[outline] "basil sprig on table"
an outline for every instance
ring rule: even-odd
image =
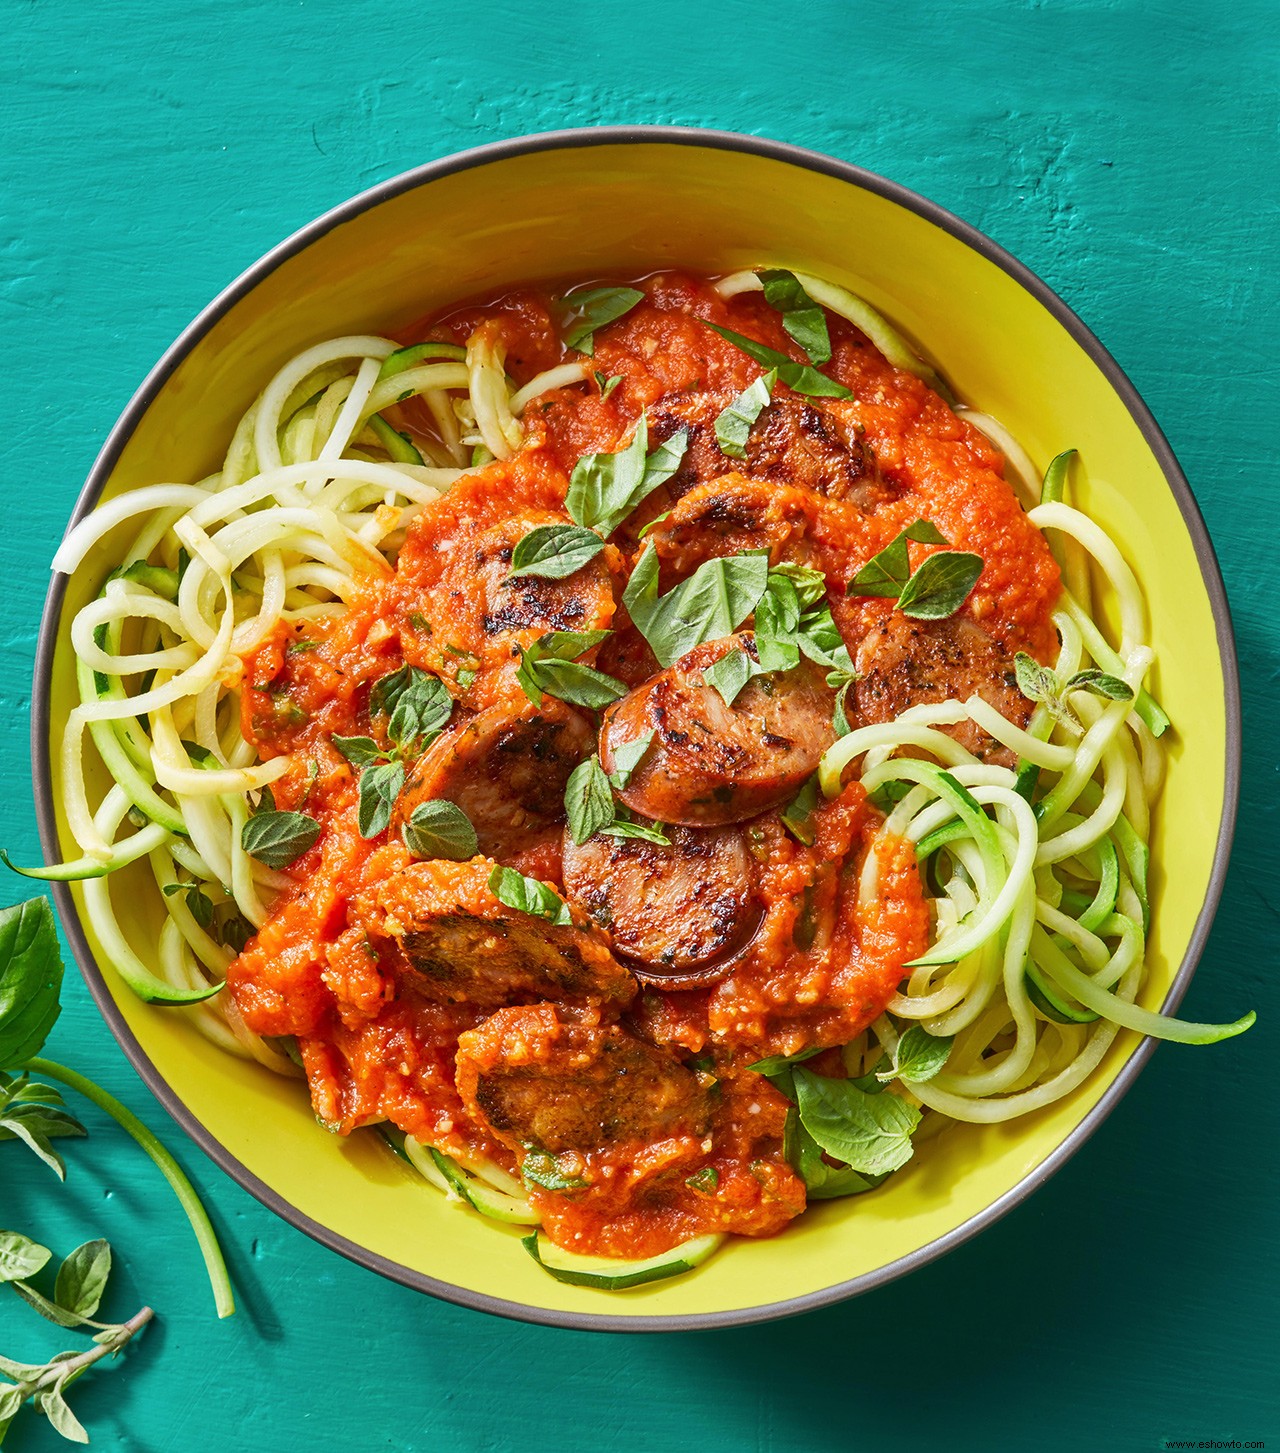
[[[658,824],[636,822],[628,816],[620,816],[613,798],[613,787],[625,785],[624,774],[627,781],[654,734],[650,732],[638,743],[628,744],[633,749],[640,744],[641,752],[628,754],[629,767],[610,775],[605,773],[598,757],[593,756],[576,767],[566,785],[564,800],[568,829],[575,843],[581,846],[597,833],[607,836],[640,839],[663,846],[670,846],[670,840]]]
[[[157,1164],[176,1193],[201,1246],[220,1317],[234,1312],[234,1298],[214,1231],[192,1187],[173,1157],[133,1114],[93,1082],[73,1070],[39,1056],[60,1012],[59,996],[64,972],[52,910],[43,897],[0,910],[0,1141],[20,1142],[64,1181],[66,1165],[52,1147],[52,1140],[85,1135],[84,1126],[65,1109],[60,1091],[31,1077],[55,1080],[85,1096],[121,1126]],[[87,1443],[87,1434],[64,1400],[67,1387],[95,1363],[118,1352],[154,1315],[148,1306],[121,1324],[94,1319],[111,1269],[111,1247],[99,1238],[84,1243],[63,1260],[51,1284],[36,1284],[51,1262],[52,1252],[37,1240],[15,1230],[0,1230],[0,1289],[6,1286],[46,1319],[65,1329],[91,1325],[97,1332],[86,1350],[70,1349],[35,1364],[0,1355],[0,1411],[0,1440],[28,1401],[66,1439]]]
[[[721,326],[707,322],[708,326],[767,370],[776,370],[777,377],[795,392],[803,395],[843,399],[852,397],[851,390],[824,375],[811,365],[797,363],[785,354]]]
[[[1034,702],[1043,704],[1054,718],[1069,730],[1077,734],[1083,732],[1083,725],[1067,699],[1070,693],[1079,689],[1112,701],[1131,701],[1134,696],[1132,688],[1120,678],[1095,668],[1078,671],[1067,680],[1051,668],[1040,665],[1024,651],[1015,654],[1015,669],[1018,688],[1025,697]]]
[[[778,375],[776,369],[771,369],[738,395],[716,418],[714,429],[720,451],[727,456],[742,460],[747,458],[747,444],[752,427],[765,407],[769,404]]]
[[[562,301],[576,320],[567,326],[564,342],[567,346],[590,356],[594,354],[594,333],[600,328],[622,317],[644,299],[644,293],[629,287],[604,287],[592,289],[578,289],[566,295]]]
[[[983,558],[970,552],[943,550],[930,554],[913,574],[910,569],[907,541],[946,545],[950,543],[930,521],[918,519],[898,534],[893,541],[864,565],[847,587],[847,594],[893,599],[903,614],[916,619],[944,619],[958,612],[977,582],[983,570]]]
[[[488,887],[500,903],[519,911],[544,919],[553,925],[563,926],[572,924],[572,917],[568,904],[547,884],[521,874],[512,868],[495,865],[488,879]]]
[[[830,360],[832,353],[829,331],[823,310],[808,294],[792,272],[781,269],[763,269],[758,271],[767,304],[781,314],[784,330],[805,352],[815,368]]]
[[[359,786],[358,831],[369,840],[388,828],[394,803],[403,785],[407,763],[427,749],[437,739],[450,719],[454,701],[440,678],[418,668],[406,666],[377,680],[370,694],[370,714],[388,716],[386,732],[390,746],[384,749],[375,739],[365,736],[345,737],[334,734],[330,740],[335,749],[360,771]]]
[[[611,635],[609,629],[587,632],[555,631],[546,633],[527,647],[520,647],[521,663],[517,673],[517,681],[535,706],[541,707],[544,693],[571,704],[598,710],[627,694],[627,687],[616,679],[576,659]]]
[[[574,524],[549,524],[535,527],[518,542],[512,555],[510,576],[533,575],[562,579],[580,569],[604,549],[605,540],[644,499],[674,474],[679,467],[688,443],[688,431],[679,430],[649,454],[647,417],[642,412],[630,443],[619,452],[584,455],[573,468],[564,506]]]
[[[662,597],[658,593],[659,560],[653,547],[647,544],[634,569],[623,596],[623,604],[662,666],[667,666],[698,645],[730,635],[753,612],[765,590],[769,572],[767,555],[750,553],[706,560],[691,576]]]

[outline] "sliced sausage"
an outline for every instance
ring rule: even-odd
[[[736,647],[755,655],[754,636],[745,633],[699,646],[609,709],[600,732],[600,757],[606,772],[613,772],[617,750],[652,731],[651,746],[618,796],[635,812],[658,821],[697,827],[736,823],[787,802],[817,766],[824,750],[833,742],[834,693],[825,684],[825,671],[804,658],[796,669],[753,678],[729,707],[703,671]]]
[[[743,831],[730,827],[697,829],[674,825],[666,830],[672,844],[668,847],[638,839],[596,835],[579,847],[566,830],[563,854],[564,883],[568,895],[611,935],[615,952],[640,962],[639,977],[670,987],[690,987],[715,981],[729,971],[728,961],[752,934],[761,916],[753,895],[750,857]]]
[[[565,786],[574,768],[595,750],[595,732],[584,716],[546,694],[541,709],[530,703],[489,707],[450,729],[414,764],[397,799],[391,825],[394,836],[421,803],[441,798],[461,808],[476,829],[481,855],[507,860],[530,846],[543,830],[562,817]]]
[[[432,999],[494,1007],[518,998],[567,997],[616,1005],[628,1003],[635,993],[634,979],[614,958],[602,933],[577,909],[571,924],[559,925],[500,903],[487,886],[493,863],[479,858],[464,864],[438,860],[414,863],[381,883],[373,892],[372,904],[358,909],[360,920],[377,936],[393,940],[400,952],[402,973],[408,986]]]
[[[467,1108],[504,1143],[517,1150],[533,1145],[554,1153],[571,1150],[583,1151],[620,1142],[652,1142],[683,1134],[704,1134],[709,1126],[709,1101],[696,1076],[668,1050],[643,1042],[618,1025],[567,1021],[553,1004],[504,1008],[458,1038],[457,1087]]]
[[[893,610],[868,629],[858,648],[855,663],[860,676],[854,689],[856,710],[865,723],[889,722],[912,706],[979,695],[1009,720],[1025,727],[1033,706],[1018,689],[1013,659],[1002,650],[981,627],[967,618],[955,617],[938,621],[917,621]],[[973,723],[968,721],[940,729],[983,760],[1012,767],[1016,757]]]
[[[651,540],[664,566],[664,578],[686,576],[708,559],[725,557],[751,550],[767,550],[771,565],[784,560],[806,564],[815,563],[805,539],[823,503],[812,491],[745,477],[742,473],[730,473],[695,487],[676,504],[666,519],[654,526],[647,538]]]
[[[834,402],[819,406],[793,394],[774,400],[759,416],[748,440],[745,471],[753,476],[808,488],[828,498],[852,503],[865,515],[898,496],[899,488],[881,476],[873,449],[865,443],[846,405]]]

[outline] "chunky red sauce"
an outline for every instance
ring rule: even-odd
[[[824,572],[835,619],[864,676],[848,703],[851,715],[880,720],[909,703],[979,690],[1004,708],[1014,650],[1049,656],[1058,569],[1004,481],[997,452],[918,378],[891,367],[851,326],[830,318],[834,355],[824,371],[853,391],[850,401],[801,400],[780,384],[743,462],[719,455],[711,427],[718,412],[763,370],[699,320],[714,321],[800,359],[798,351],[758,293],[722,300],[705,282],[665,273],[642,283],[647,301],[596,335],[593,367],[616,387],[577,384],[542,396],[526,410],[524,447],[465,478],[413,521],[394,570],[367,576],[343,616],[279,631],[245,666],[243,728],[264,757],[293,754],[275,800],[315,815],[324,830],[228,978],[240,1013],[259,1034],[297,1037],[319,1119],[341,1133],[382,1119],[465,1160],[479,1155],[515,1171],[535,1143],[573,1187],[530,1190],[553,1240],[574,1250],[643,1257],[707,1230],[770,1235],[805,1208],[805,1188],[782,1153],[787,1100],[747,1066],[765,1055],[846,1044],[879,1014],[926,939],[927,915],[910,845],[881,839],[877,896],[860,902],[857,881],[881,818],[855,784],[813,813],[809,845],[788,833],[776,807],[730,827],[692,826],[681,841],[695,853],[715,830],[728,905],[713,924],[728,955],[715,983],[670,990],[651,972],[638,984],[609,930],[610,903],[566,890],[563,819],[546,804],[486,827],[490,857],[554,886],[574,903],[574,924],[557,930],[498,906],[485,885],[491,864],[416,863],[394,830],[367,841],[357,830],[358,773],[331,745],[332,735],[385,737],[386,719],[370,715],[371,685],[406,663],[440,676],[457,702],[450,733],[511,721],[497,740],[518,755],[537,723],[515,676],[520,651],[550,628],[615,632],[588,660],[640,691],[659,666],[618,603],[648,524],[667,590],[707,559],[753,548]],[[622,448],[645,410],[653,443],[686,426],[691,441],[682,470],[623,523],[605,552],[531,623],[505,581],[510,550],[532,526],[564,521],[567,478],[581,455]],[[844,596],[844,583],[915,518],[930,519],[955,547],[982,555],[985,570],[959,618],[904,635],[888,601]],[[549,296],[530,290],[420,326],[405,338],[464,342],[478,325],[495,330],[517,384],[566,359]],[[613,883],[645,882],[652,865],[615,848]],[[642,943],[667,930],[661,896],[642,908]],[[560,938],[554,964],[540,967],[538,934]],[[412,402],[400,423],[425,430],[428,415]],[[597,730],[589,718],[555,740]],[[483,771],[471,765],[470,790],[484,790]],[[933,547],[911,545],[913,566]]]

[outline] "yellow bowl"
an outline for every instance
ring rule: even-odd
[[[308,345],[338,334],[393,330],[436,306],[527,280],[633,276],[676,265],[711,274],[766,263],[799,268],[845,284],[880,308],[940,364],[961,397],[1000,417],[1040,464],[1068,446],[1081,451],[1079,502],[1119,540],[1150,597],[1158,662],[1155,688],[1176,725],[1153,844],[1155,912],[1143,1004],[1173,1008],[1187,987],[1220,894],[1234,821],[1240,752],[1238,686],[1230,622],[1220,574],[1197,506],[1169,447],[1136,392],[1093,335],[1043,283],[981,234],[907,190],[834,159],[751,137],[662,128],[579,130],[517,140],[450,157],[384,183],[320,218],[267,255],[200,314],[155,367],[109,437],[78,502],[77,519],[101,500],[154,481],[196,479],[216,468],[235,423],[281,362]],[[146,1008],[120,983],[80,915],[77,888],[54,887],[74,952],[103,1014],[143,1079],[196,1142],[239,1183],[294,1225],[365,1266],[451,1301],[528,1320],[578,1327],[647,1330],[734,1325],[807,1310],[876,1286],[949,1250],[1013,1207],[1085,1141],[1129,1086],[1153,1046],[1126,1031],[1085,1086],[1047,1110],[1005,1126],[957,1126],[872,1196],[818,1204],[777,1239],[733,1242],[695,1274],[617,1295],[559,1284],[522,1253],[514,1231],[458,1209],[403,1169],[372,1136],[338,1142],[315,1125],[303,1087],[214,1050],[176,1011]],[[87,570],[49,592],[37,667],[33,735],[43,845],[50,862],[75,852],[58,809],[57,736],[75,697],[69,620],[102,583]],[[161,906],[125,885],[115,896],[126,930],[158,925]]]

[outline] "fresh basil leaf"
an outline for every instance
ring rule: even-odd
[[[527,1181],[548,1190],[557,1191],[573,1190],[585,1187],[589,1182],[577,1176],[567,1176],[561,1171],[556,1157],[546,1150],[530,1143],[526,1148],[526,1155],[520,1166],[521,1175]]]
[[[660,598],[657,593],[659,560],[652,546],[646,546],[629,580],[623,599],[631,618],[651,646],[660,664],[665,667],[701,643],[727,637],[753,612],[765,590],[769,565],[766,555],[746,554],[705,561],[689,578]]]
[[[207,770],[220,770],[223,765],[212,751],[198,743],[182,738],[181,744],[193,766],[199,767]]]
[[[18,1068],[39,1053],[60,1012],[59,998],[63,967],[52,911],[46,898],[37,897],[0,911],[0,1068]]]
[[[92,1317],[98,1308],[110,1273],[112,1260],[111,1248],[105,1240],[95,1239],[80,1245],[64,1259],[57,1272],[54,1299],[58,1306],[77,1316]]]
[[[564,802],[568,829],[575,843],[581,847],[600,829],[612,821],[616,813],[609,779],[595,755],[574,769],[566,785]]]
[[[64,1109],[41,1103],[12,1103],[0,1116],[0,1140],[17,1139],[23,1143],[61,1179],[65,1181],[65,1163],[49,1142],[54,1138],[72,1136],[84,1137],[87,1133],[83,1126]]]
[[[634,740],[615,749],[613,754],[614,770],[609,776],[608,781],[615,790],[624,790],[629,784],[632,776],[652,743],[655,733],[652,728]]]
[[[809,1200],[833,1199],[861,1193],[873,1189],[884,1181],[884,1176],[866,1177],[846,1166],[834,1166],[826,1160],[822,1149],[802,1125],[797,1111],[793,1108],[788,1114],[784,1126],[784,1155],[804,1181]]]
[[[1120,678],[1097,669],[1091,668],[1076,673],[1066,683],[1066,690],[1084,690],[1103,698],[1119,701],[1133,700],[1134,694],[1132,688]]]
[[[607,400],[610,396],[622,382],[622,375],[614,375],[607,378],[603,373],[597,370],[592,373],[597,384],[601,401]]]
[[[830,359],[832,350],[826,318],[820,306],[814,302],[791,272],[780,269],[759,270],[766,302],[781,314],[784,329],[805,352],[811,364],[819,366]]]
[[[565,578],[585,566],[605,548],[604,540],[592,530],[573,524],[546,524],[534,528],[519,541],[512,554],[510,578],[530,575],[556,579]]]
[[[45,1416],[55,1431],[66,1441],[85,1444],[89,1443],[89,1435],[66,1402],[61,1389],[64,1384],[60,1383],[38,1394],[32,1402]]]
[[[897,599],[908,580],[910,571],[907,541],[945,545],[949,543],[931,522],[920,518],[902,530],[893,541],[864,565],[847,588],[846,593]]]
[[[462,809],[448,800],[431,800],[418,805],[402,828],[402,839],[412,855],[419,859],[442,859],[464,862],[475,856],[478,850],[477,834],[470,820]]]
[[[526,694],[539,707],[545,693],[571,704],[597,710],[604,708],[628,693],[628,688],[618,680],[583,663],[538,655],[536,642],[533,647],[522,649],[522,663],[516,677]]]
[[[726,328],[708,322],[707,325],[766,369],[775,370],[778,378],[796,392],[804,395],[838,398],[852,398],[851,391],[808,365],[797,364],[786,355]]]
[[[795,797],[781,812],[780,819],[784,826],[798,841],[807,846],[811,846],[815,840],[811,817],[820,800],[819,775],[815,772],[804,783]]]
[[[738,395],[716,418],[714,428],[717,441],[722,453],[730,457],[742,460],[747,458],[747,445],[751,429],[761,413],[770,401],[777,376],[776,368],[763,375]]]
[[[366,736],[345,737],[335,734],[330,739],[332,746],[349,762],[356,767],[365,767],[382,759],[384,753],[375,740]]]
[[[805,656],[834,673],[840,679],[834,680],[828,675],[828,685],[841,686],[856,675],[854,664],[828,606],[825,604],[806,613],[799,621],[795,636],[798,646]]]
[[[766,672],[790,670],[799,664],[800,652],[796,637],[801,615],[798,593],[792,579],[771,570],[768,575],[765,590],[757,604],[755,612],[755,641],[761,670]]]
[[[370,712],[375,715],[382,714],[390,715],[394,710],[400,696],[412,683],[415,678],[415,667],[403,666],[396,671],[379,678],[372,687],[370,697]]]
[[[488,879],[489,889],[501,903],[516,910],[545,919],[554,925],[571,925],[573,920],[569,906],[549,885],[523,875],[509,867],[495,866]]]
[[[954,1036],[933,1036],[919,1024],[909,1027],[899,1041],[893,1061],[887,1069],[876,1071],[876,1078],[884,1084],[896,1077],[907,1083],[923,1083],[933,1078],[944,1066],[950,1054]]]
[[[49,1249],[16,1231],[0,1230],[0,1282],[11,1282],[35,1275],[48,1263],[52,1255]]]
[[[282,869],[293,863],[315,844],[321,832],[319,821],[305,814],[283,811],[256,812],[245,822],[241,834],[241,846],[246,853],[273,869]]]
[[[727,706],[731,706],[752,677],[762,673],[762,668],[741,648],[734,648],[702,671],[703,676],[719,693]]]
[[[984,566],[983,558],[973,553],[957,551],[938,551],[927,558],[913,574],[899,596],[898,608],[903,614],[915,619],[937,620],[949,617],[959,610],[977,583]]]
[[[920,1120],[920,1111],[895,1095],[869,1095],[851,1082],[820,1076],[799,1066],[792,1072],[801,1124],[825,1152],[862,1174],[884,1174],[902,1167],[912,1155],[911,1135]]]
[[[368,766],[362,770],[359,782],[358,830],[364,839],[375,838],[388,827],[393,807],[404,782],[405,770],[403,763],[397,761]]]
[[[845,704],[848,691],[855,682],[851,679],[842,684],[838,689],[833,716],[833,729],[837,739],[850,734],[852,728],[847,715]]]
[[[795,587],[801,608],[806,611],[810,610],[826,597],[826,578],[822,571],[812,567],[792,562],[784,561],[771,567],[771,574],[784,577],[790,580]]]
[[[387,727],[387,736],[403,756],[423,751],[448,723],[453,709],[453,699],[444,683],[437,676],[411,667],[411,680],[397,695]]]
[[[589,632],[551,631],[536,640],[529,646],[520,648],[521,662],[517,672],[517,680],[526,695],[536,706],[541,707],[544,693],[556,694],[546,676],[546,663],[551,660],[571,660],[597,645],[611,634],[607,629]],[[619,695],[626,693],[619,682]],[[613,680],[596,672],[606,681]]]
[[[794,1082],[794,1069],[798,1065],[822,1052],[821,1047],[811,1047],[789,1055],[779,1055],[771,1056],[747,1066],[750,1070],[763,1076],[794,1104],[796,1097]]]
[[[88,1319],[78,1314],[59,1307],[56,1302],[45,1296],[25,1281],[14,1281],[11,1285],[15,1292],[41,1315],[54,1324],[64,1328],[71,1328],[84,1324]]]
[[[661,846],[671,846],[671,840],[661,829],[659,825],[641,823],[623,819],[616,819],[599,830],[601,835],[617,838],[639,839]]]
[[[674,474],[680,464],[688,445],[688,432],[680,429],[647,456],[648,438],[647,416],[642,413],[630,444],[618,453],[601,453],[583,456],[574,467],[565,501],[566,510],[575,522],[606,537],[650,494]]]
[[[685,1185],[691,1189],[709,1195],[718,1189],[719,1181],[719,1174],[716,1167],[708,1165],[686,1178]]]
[[[630,287],[605,287],[594,289],[580,289],[566,295],[563,301],[576,317],[576,321],[569,325],[565,337],[566,346],[591,356],[594,352],[594,334],[596,330],[622,317],[644,299],[644,293]]]

